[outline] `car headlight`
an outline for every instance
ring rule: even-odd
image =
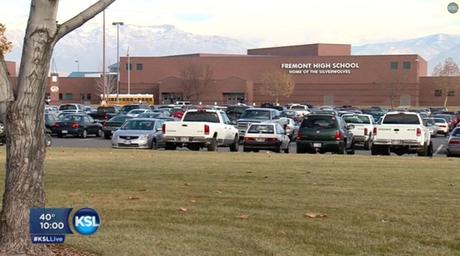
[[[144,140],[148,139],[148,135],[140,135],[138,139],[140,140]]]

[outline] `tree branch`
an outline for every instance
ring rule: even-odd
[[[116,0],[99,0],[94,4],[89,7],[72,18],[60,25],[56,35],[55,41],[58,41],[67,34],[71,32],[82,25],[107,8],[111,4]]]

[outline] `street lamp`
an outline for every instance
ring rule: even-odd
[[[117,98],[117,102],[119,102],[119,98],[120,82],[120,65],[119,48],[119,27],[124,25],[124,23],[122,22],[114,22],[111,24],[117,27]]]
[[[447,8],[450,13],[453,14],[457,13],[459,9],[459,7],[457,3],[456,2],[453,2],[449,3]]]
[[[79,72],[79,60],[75,60],[75,61],[77,68],[77,72]]]

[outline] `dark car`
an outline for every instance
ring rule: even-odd
[[[118,115],[118,111],[116,107],[114,106],[102,106],[98,107],[96,112],[93,112],[89,114],[91,117],[97,121],[102,122],[108,120],[117,115]]]
[[[125,115],[118,115],[114,117],[113,117],[109,120],[105,122],[104,123],[102,129],[104,133],[104,139],[110,139],[113,133],[123,125],[126,120],[132,119],[132,117]]]
[[[318,152],[320,153],[331,152],[339,154],[354,154],[354,147],[353,134],[348,130],[354,127],[351,125],[347,126],[345,122],[340,117],[333,115],[309,115],[304,118],[299,129],[297,140],[297,153],[314,153]]]
[[[45,126],[47,129],[51,129],[51,128],[55,123],[59,121],[59,119],[56,114],[52,113],[45,113]],[[51,133],[51,130],[50,131]]]
[[[250,107],[246,105],[232,105],[227,107],[226,111],[225,111],[228,117],[232,122],[236,122],[244,111]]]
[[[99,123],[95,122],[93,118],[85,114],[73,114],[71,115],[65,115],[61,120],[57,122],[52,126],[53,132],[57,134],[58,137],[62,137],[67,135],[71,135],[78,136],[82,138],[86,138],[89,134],[93,134],[99,137],[103,136],[102,125]]]

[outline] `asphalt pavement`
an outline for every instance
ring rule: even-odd
[[[110,148],[111,144],[110,140],[106,140],[102,138],[96,137],[89,137],[84,139],[80,138],[71,137],[61,138],[53,137],[52,143],[53,143],[52,147],[68,147],[91,148]],[[446,157],[446,153],[445,149],[447,144],[447,138],[443,136],[432,137],[434,149],[434,157]],[[357,147],[356,152],[357,155],[371,155],[370,151],[364,150],[361,148]],[[291,142],[290,147],[290,153],[296,153],[296,147],[295,142]],[[227,148],[219,148],[218,151],[224,152],[228,152],[230,150]],[[416,156],[416,154],[407,155],[407,154],[403,156]],[[239,151],[241,152],[243,151],[242,147],[241,145]],[[122,150],[136,150],[134,149],[119,149]],[[186,151],[189,149],[179,149],[178,150]],[[392,157],[397,155],[392,153]],[[163,148],[159,150],[164,150]]]

